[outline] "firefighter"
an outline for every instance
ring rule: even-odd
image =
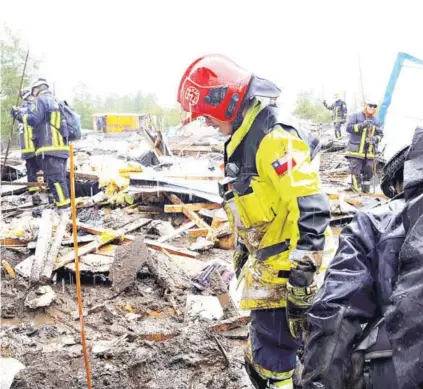
[[[375,389],[418,388],[423,384],[423,370],[418,362],[423,354],[423,339],[419,335],[423,330],[421,300],[423,293],[422,273],[423,265],[423,250],[421,245],[423,200],[423,179],[420,173],[423,166],[423,128],[417,128],[411,145],[397,152],[384,167],[381,184],[384,194],[392,199],[389,203],[358,213],[350,224],[344,228],[340,236],[339,247],[327,271],[323,285],[319,291],[308,314],[308,330],[309,340],[305,349],[303,379],[303,389],[371,388]]]
[[[188,67],[180,82],[177,98],[187,116],[185,123],[201,116],[205,117],[208,125],[213,126],[229,137],[225,145],[225,178],[220,184],[221,192],[229,219],[240,241],[234,257],[235,272],[244,283],[241,301],[241,310],[251,310],[250,335],[246,353],[246,368],[255,388],[293,388],[292,375],[296,365],[296,353],[301,343],[301,336],[305,326],[305,314],[316,291],[314,273],[320,268],[325,239],[324,234],[329,222],[329,205],[327,197],[320,190],[318,172],[310,160],[319,152],[319,142],[279,118],[277,107],[260,102],[259,97],[274,99],[280,95],[280,91],[272,82],[262,79],[243,69],[226,57],[219,55],[208,55],[198,59]]]
[[[329,110],[333,111],[332,114],[332,120],[334,125],[335,135],[335,139],[340,139],[342,135],[341,132],[341,127],[346,121],[347,113],[347,106],[345,102],[341,98],[340,93],[334,93],[334,100],[335,100],[333,104],[329,106],[325,99],[322,104]]]
[[[69,149],[67,138],[62,136],[60,131],[61,127],[61,116],[58,104],[51,92],[47,81],[40,78],[33,83],[31,87],[31,94],[36,98],[28,112],[24,114],[18,109],[13,106],[11,113],[17,120],[33,128],[33,136],[36,149],[35,154],[37,156],[44,174],[48,187],[54,198],[55,203],[58,208],[66,208],[70,206],[69,192],[66,173],[67,160],[69,156]]]
[[[33,136],[33,130],[31,126],[23,123],[19,123],[19,134],[20,138],[21,158],[26,162],[27,176],[28,182],[37,182],[37,173],[40,169],[35,152],[35,148]],[[24,101],[20,107],[21,112],[24,114],[28,112],[34,100],[30,88],[26,88],[21,91],[21,97]],[[32,201],[34,205],[38,205],[41,203],[41,199],[38,193],[40,187],[36,186],[31,186],[27,188],[32,195]]]
[[[367,100],[363,111],[353,114],[350,118],[347,124],[346,131],[350,134],[346,157],[349,159],[352,189],[355,191],[360,191],[367,193],[370,191],[371,181],[373,177],[375,159],[377,147],[384,135],[379,122],[375,116],[375,114],[378,104],[373,100]]]

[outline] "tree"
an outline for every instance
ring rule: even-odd
[[[332,115],[330,111],[325,108],[321,102],[315,101],[313,91],[302,91],[298,96],[295,110],[294,110],[293,114],[299,118],[309,120],[311,120],[316,123],[330,123]]]
[[[153,93],[143,94],[141,90],[131,94],[119,95],[115,93],[110,94],[104,98],[97,97],[95,98],[90,94],[85,83],[79,82],[77,86],[74,90],[74,96],[72,106],[81,117],[82,128],[92,128],[92,115],[96,113],[129,113],[150,114],[156,116],[162,129],[179,124],[181,121],[179,109],[175,107],[167,108],[161,107],[155,94]]]
[[[9,113],[10,110],[16,103],[21,78],[27,52],[20,37],[9,28],[5,26],[4,37],[0,43],[1,48],[0,65],[0,73],[1,87],[0,92],[1,114],[1,135],[4,140],[8,139],[12,122],[12,119]],[[23,87],[28,86],[35,76],[39,68],[40,61],[30,54],[24,76]],[[15,130],[12,142],[18,143],[18,135]]]
[[[81,124],[82,128],[87,129],[92,128],[92,115],[94,112],[94,105],[92,97],[90,93],[88,92],[86,84],[81,81],[74,89],[74,97],[72,102],[72,106],[75,110],[81,117]]]

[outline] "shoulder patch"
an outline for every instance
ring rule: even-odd
[[[273,167],[277,175],[280,176],[284,175],[295,167],[296,163],[294,159],[288,154],[285,154],[285,155],[281,157],[272,163],[272,167]]]

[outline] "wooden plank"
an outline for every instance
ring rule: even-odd
[[[368,197],[379,198],[383,199],[390,200],[389,198],[382,193],[367,193],[359,192],[347,191],[345,191],[340,193],[344,193],[346,195],[359,195],[363,197]]]
[[[53,224],[53,213],[51,209],[47,209],[42,212],[42,216],[40,220],[40,225],[38,235],[37,244],[35,252],[35,256],[33,264],[31,271],[31,281],[39,281],[42,270],[43,270],[50,246]]]
[[[25,247],[27,246],[29,242],[20,240],[16,238],[0,238],[0,246],[5,247]]]
[[[159,242],[153,240],[145,239],[144,242],[148,247],[158,251],[164,252],[162,251],[165,250],[172,254],[190,258],[195,258],[199,256],[199,254],[195,252],[189,250],[176,247],[165,243]],[[77,226],[82,229],[88,231],[96,235],[100,235],[106,230],[102,228],[96,228],[88,225],[84,223],[77,222]],[[122,243],[130,242],[136,239],[136,237],[131,235],[125,235]]]
[[[222,321],[219,323],[209,326],[209,329],[213,330],[217,332],[225,332],[230,330],[236,328],[247,325],[249,321],[249,316],[239,316],[233,318]]]
[[[211,228],[214,230],[217,230],[219,227],[227,222],[227,220],[221,218],[215,217],[212,220]]]
[[[148,219],[139,219],[129,224],[118,230],[114,231],[112,230],[108,231],[104,229],[100,229],[103,231],[96,230],[101,234],[98,239],[94,241],[89,243],[78,250],[80,256],[90,253],[98,248],[107,244],[120,237],[122,237],[129,232],[133,231],[147,224],[152,220]],[[75,260],[75,252],[74,250],[70,252],[59,258],[59,262],[55,265],[55,270]]]
[[[219,238],[219,242],[218,244],[219,248],[227,250],[230,250],[235,248],[235,234],[232,233],[232,234]]]
[[[90,173],[76,172],[75,173],[75,179],[78,180],[97,180],[99,179],[98,175]]]
[[[184,206],[180,205],[171,204],[171,205],[168,204],[164,206],[164,212],[167,213],[182,213],[184,207],[192,211],[198,211],[202,209],[212,209],[210,210],[222,208],[222,204],[212,203],[196,203],[194,204],[184,204]]]
[[[164,242],[176,236],[178,236],[184,232],[195,226],[195,222],[191,221],[189,222],[184,224],[180,227],[177,229],[176,229],[171,233],[165,236],[160,237],[157,241],[160,242]]]
[[[78,236],[77,239],[78,243],[86,243],[91,242],[96,239],[96,237],[92,235],[85,235],[83,236]],[[73,239],[67,239],[69,240],[64,240],[62,241],[62,245],[73,245],[74,243]]]
[[[205,181],[214,180],[218,181],[223,179],[225,177],[223,176],[218,176],[214,175],[210,176],[194,176],[174,175],[165,175],[166,178],[171,178],[185,180],[198,180]]]
[[[358,207],[362,206],[364,204],[359,199],[355,199],[346,197],[345,196],[343,200],[351,205]],[[333,193],[328,195],[329,199],[334,200],[339,200],[340,196],[341,195]]]
[[[41,281],[45,282],[51,279],[52,274],[54,265],[56,261],[63,238],[66,231],[67,224],[70,217],[70,213],[63,212],[60,217],[60,222],[56,229],[55,235],[48,254],[44,264],[44,267],[41,273]]]
[[[190,210],[185,207],[185,205],[176,195],[172,194],[166,194],[166,195],[173,204],[182,206],[182,210],[185,215],[191,220],[194,221],[197,226],[201,228],[206,228],[211,236],[212,232],[212,228],[199,217],[195,212]]]
[[[37,182],[20,182],[16,180],[14,181],[1,181],[1,186],[5,185],[9,186],[10,185],[16,185],[29,187],[30,186],[39,186],[43,185]]]
[[[28,190],[26,186],[22,185],[11,185],[9,186],[1,186],[0,189],[1,196],[16,195],[22,194]]]
[[[206,228],[196,228],[188,231],[188,237],[191,238],[203,237],[207,237],[207,236],[209,232]]]
[[[162,252],[165,250],[171,254],[177,255],[190,258],[196,258],[200,255],[199,254],[190,250],[179,248],[168,244],[155,241],[146,239],[144,242],[148,247]],[[127,239],[130,236],[126,236]]]

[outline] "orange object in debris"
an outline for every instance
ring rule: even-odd
[[[88,389],[92,389],[90,370],[89,363],[88,354],[85,335],[84,324],[83,307],[81,289],[80,274],[79,269],[78,246],[77,226],[76,215],[75,181],[74,164],[74,159],[73,146],[71,143],[70,148],[70,186],[71,196],[72,218],[73,236],[74,240],[75,262],[75,275],[77,287],[77,291],[78,309],[80,321],[81,331],[81,341],[83,350],[86,373],[87,379]]]
[[[219,167],[223,172],[224,170],[224,163],[223,163],[219,165]]]

